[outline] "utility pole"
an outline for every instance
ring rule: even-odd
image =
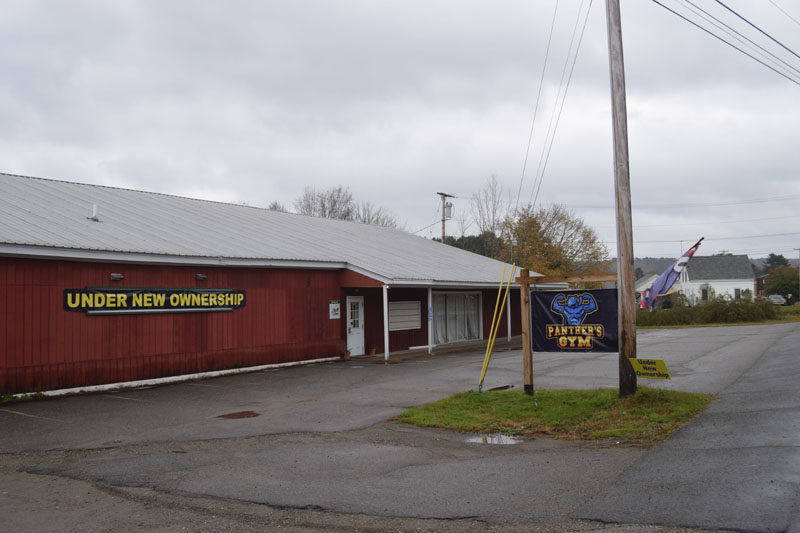
[[[441,221],[442,227],[442,234],[441,241],[444,245],[446,236],[445,227],[445,223],[448,218],[451,218],[452,203],[446,202],[446,198],[453,198],[456,196],[440,192],[435,193],[440,195],[442,203],[442,217]]]
[[[628,359],[636,357],[636,310],[634,294],[634,265],[628,145],[624,64],[619,0],[606,0],[607,23],[611,88],[614,150],[618,272],[617,277],[618,299],[619,353],[619,397],[635,394],[637,387],[636,375]]]
[[[800,248],[795,248],[796,251],[798,251],[798,292],[795,296],[795,303],[797,303],[800,299]]]

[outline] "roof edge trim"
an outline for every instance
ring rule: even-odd
[[[330,269],[337,270],[349,267],[346,262],[289,260],[250,258],[183,256],[127,252],[97,251],[80,249],[58,248],[38,246],[0,244],[0,256],[39,259],[59,259],[76,261],[134,263],[149,264],[172,265],[248,267],[270,267],[316,269]]]

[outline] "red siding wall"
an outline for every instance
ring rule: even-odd
[[[497,303],[497,290],[482,290],[483,320],[483,328],[484,338],[488,339],[491,327],[492,318],[495,311],[495,306]],[[520,335],[521,331],[520,307],[521,307],[519,289],[509,289],[511,309],[511,332],[513,336]],[[507,301],[500,321],[498,332],[496,338],[501,339],[507,337],[508,327],[507,317],[509,310]],[[503,304],[501,300],[498,306],[499,313],[499,306]]]
[[[365,351],[375,348],[377,353],[384,353],[383,322],[383,300],[382,289],[358,288],[360,289],[345,288],[342,292],[341,300],[342,304],[342,327],[341,332],[342,338],[346,339],[346,296],[364,296],[364,303]],[[427,345],[428,341],[427,300],[427,289],[391,288],[389,292],[389,301],[419,301],[421,308],[421,328],[413,330],[389,331],[389,337],[390,351],[405,350],[413,346]]]
[[[342,292],[342,327],[341,332],[342,338],[346,340],[346,296],[363,296],[365,308],[364,314],[365,328],[365,351],[375,347],[377,353],[383,353],[383,310],[382,289],[361,288],[357,289],[345,288]],[[421,312],[421,328],[414,330],[390,331],[390,351],[406,350],[410,347],[428,345],[428,289],[394,288],[389,290],[389,301],[419,301]],[[482,300],[483,337],[488,340],[497,296],[497,289],[485,289],[480,291]],[[521,335],[519,290],[510,290],[511,300],[512,335]],[[508,306],[506,305],[502,315],[497,337],[505,338],[508,330],[507,323]],[[444,292],[460,292],[456,290],[448,290]]]
[[[339,320],[329,320],[328,302],[340,298],[339,271],[151,266],[0,258],[0,393],[14,393],[117,382],[339,355],[345,349]],[[63,291],[89,286],[176,287],[234,288],[246,290],[246,307],[229,312],[94,316],[63,310]],[[122,282],[109,281],[111,271],[125,275]],[[195,273],[207,274],[207,281],[196,281]]]

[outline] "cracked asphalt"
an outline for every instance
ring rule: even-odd
[[[379,358],[363,358],[147,388],[0,405],[0,510],[8,531],[199,531],[284,529],[288,531],[364,530],[433,531],[675,531],[694,530],[800,531],[800,399],[798,351],[800,324],[639,331],[639,356],[665,360],[674,380],[642,384],[718,394],[711,407],[667,442],[651,450],[603,442],[566,442],[532,438],[513,445],[467,443],[468,434],[419,429],[390,420],[404,409],[475,387],[482,363],[483,351],[405,358],[398,364],[384,365]],[[545,388],[617,387],[617,354],[534,354],[535,386]],[[496,352],[487,375],[486,387],[511,384],[521,388],[521,350]],[[246,410],[259,414],[245,418],[219,418]]]

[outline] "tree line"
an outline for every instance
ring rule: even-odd
[[[303,192],[293,203],[294,212],[303,215],[343,220],[395,228],[400,228],[400,224],[395,215],[386,209],[367,201],[357,201],[353,196],[348,187],[336,186],[325,189],[319,189],[312,187],[306,187]],[[286,206],[276,201],[274,201],[267,206],[269,210],[285,212],[291,212]]]
[[[611,264],[608,248],[593,229],[564,205],[554,204],[539,206],[528,204],[520,206],[514,205],[511,194],[506,192],[495,175],[488,178],[484,187],[470,196],[468,208],[460,212],[456,217],[461,235],[457,237],[447,237],[445,243],[503,261],[513,263],[548,276],[570,276],[595,274],[608,272]],[[477,232],[474,236],[465,234],[474,226]]]
[[[515,206],[496,176],[492,175],[486,182],[485,186],[470,196],[468,208],[460,210],[455,217],[461,234],[457,237],[446,236],[446,244],[509,263],[547,275],[568,276],[609,272],[610,264],[608,249],[591,227],[563,205],[536,206],[532,205]],[[366,201],[357,201],[347,187],[337,186],[324,189],[309,187],[293,202],[293,212],[305,215],[352,221],[402,229],[396,216],[386,209]],[[273,201],[267,209],[289,212],[288,207]]]

